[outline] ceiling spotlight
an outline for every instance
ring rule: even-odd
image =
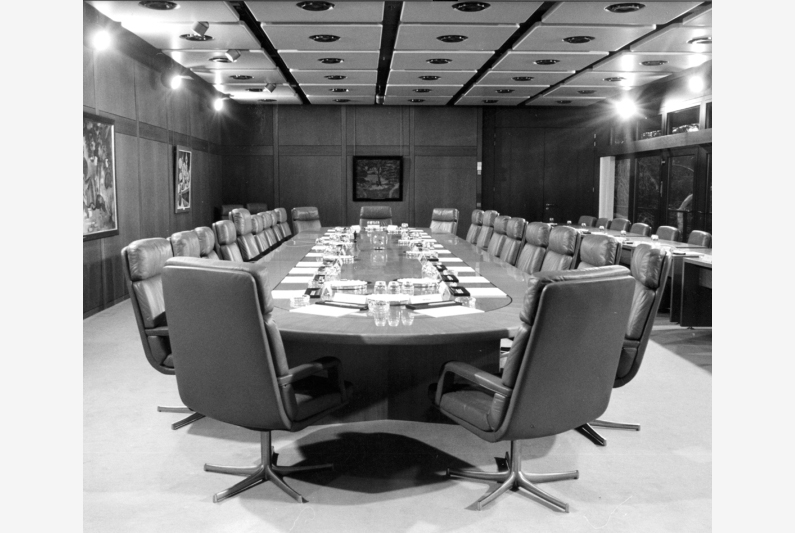
[[[574,36],[568,37],[563,39],[563,41],[571,44],[582,44],[587,43],[593,41],[596,37],[588,36]]]
[[[579,90],[577,91],[579,94],[588,95],[593,94],[597,91],[593,90]]]
[[[322,58],[318,59],[318,61],[324,64],[338,64],[343,62],[343,59],[339,58]]]
[[[347,76],[341,75],[328,75],[323,77],[326,79],[333,80],[342,80],[347,78]]]
[[[513,77],[512,80],[517,81],[530,81],[535,78],[534,77],[528,76],[515,76],[517,77]]]
[[[192,26],[191,31],[198,36],[203,37],[209,28],[209,23],[205,21],[196,21]]]
[[[265,85],[265,90],[271,93],[277,88],[277,85],[274,83],[269,83]]]
[[[341,103],[345,103],[350,102],[350,99],[333,99],[334,102]]]
[[[240,50],[232,49],[231,49],[224,52],[223,57],[225,57],[228,61],[229,62],[234,62],[241,57],[241,53]]]
[[[489,104],[493,104],[498,102],[498,100],[492,99],[486,99],[488,100],[483,100],[483,103]]]
[[[92,39],[92,43],[95,50],[100,51],[107,49],[111,43],[111,37],[109,32],[106,29],[102,28],[95,32]]]
[[[556,64],[560,62],[560,60],[552,59],[541,59],[534,62],[534,63],[538,65],[552,65]]]
[[[707,45],[711,45],[712,43],[712,37],[710,36],[700,36],[702,37],[697,37],[687,41],[688,44]]]
[[[426,81],[434,81],[440,79],[440,76],[430,75],[427,75],[423,76],[419,76],[419,79]]]
[[[464,41],[469,37],[461,35],[444,35],[437,37],[437,41],[438,40],[445,43],[459,43]]]
[[[431,89],[423,88],[419,88],[421,89],[413,89],[413,92],[420,93],[427,93],[431,92]]]
[[[259,103],[270,103],[275,102],[278,100],[272,99],[260,99],[256,101]]]
[[[224,98],[216,98],[213,103],[213,106],[216,111],[220,111],[223,109],[224,103]]]
[[[651,60],[647,61],[642,61],[640,64],[644,66],[661,66],[668,63],[668,61],[664,60]]]
[[[316,12],[321,11],[325,11],[330,10],[334,8],[334,4],[329,2],[321,1],[303,1],[296,4],[296,6],[304,10]]]
[[[512,93],[515,91],[512,89],[499,89],[495,91],[500,94],[507,94]]]
[[[618,101],[616,104],[615,103],[617,112],[622,118],[627,119],[633,116],[637,112],[637,108],[634,102],[628,99]]]
[[[425,61],[431,64],[437,64],[435,65],[442,64],[447,64],[453,61],[451,59],[441,58],[432,58],[434,59],[429,59]]]
[[[426,100],[422,99],[410,99],[407,101],[414,103],[418,103],[423,102]]]
[[[693,92],[701,92],[705,89],[705,84],[703,78],[697,76],[693,76],[688,79],[688,88]]]
[[[173,67],[164,71],[161,75],[161,83],[168,88],[174,90],[178,89],[181,85],[183,79],[189,79],[189,77],[184,75],[180,68]]]
[[[468,2],[460,2],[452,5],[453,8],[462,12],[475,12],[482,11],[490,7],[490,3],[482,2],[466,1]]]
[[[210,61],[218,63],[231,63],[232,61],[228,58],[224,56],[214,56],[208,59]]]
[[[247,88],[246,90],[249,92],[262,92],[265,90],[262,88]]]
[[[176,9],[180,7],[176,2],[151,0],[152,1],[140,1],[139,6],[150,9],[163,11]]]
[[[617,77],[612,77],[604,78],[604,81],[613,82],[620,82],[625,80],[625,78],[624,77],[616,76]]]
[[[644,8],[646,5],[639,3],[619,3],[608,6],[604,9],[610,12],[618,14],[630,13],[638,11]]]
[[[572,102],[572,100],[557,100],[556,103],[559,104],[565,105],[567,104],[571,104]]]
[[[340,38],[339,36],[327,34],[321,34],[317,35],[313,35],[309,37],[313,41],[321,43],[329,43],[338,41]]]
[[[230,75],[229,77],[232,79],[240,81],[253,79],[253,76],[249,75],[243,75],[239,74],[237,75]]]
[[[208,41],[213,40],[213,37],[209,35],[201,35],[194,33],[186,34],[178,36],[182,39],[194,42],[204,42]]]
[[[341,93],[347,92],[350,91],[346,88],[332,88],[328,90],[332,91],[330,92]]]

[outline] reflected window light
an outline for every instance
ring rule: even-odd
[[[617,101],[616,105],[616,109],[618,113],[622,118],[627,119],[631,117],[636,114],[637,110],[636,104],[632,101],[628,99]]]
[[[109,48],[111,44],[111,40],[110,33],[104,29],[99,29],[94,35],[92,43],[94,48],[99,51]]]

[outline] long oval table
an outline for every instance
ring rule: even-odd
[[[338,357],[342,361],[344,377],[355,385],[355,393],[349,407],[335,418],[341,421],[355,421],[389,419],[429,421],[439,419],[427,396],[428,385],[435,382],[442,363],[451,360],[461,360],[494,372],[498,371],[500,339],[515,335],[519,322],[519,313],[529,275],[449,233],[433,233],[432,237],[451,254],[439,254],[440,261],[444,263],[444,256],[462,259],[456,264],[470,267],[506,295],[499,298],[478,298],[476,307],[486,311],[482,313],[438,318],[416,315],[412,325],[376,326],[373,318],[365,312],[336,318],[290,312],[289,299],[275,299],[274,319],[280,330],[291,366],[327,355]],[[369,237],[364,233],[357,243],[360,252],[353,264],[344,267],[340,278],[389,281],[399,277],[420,277],[420,263],[415,259],[407,259],[395,236],[390,236],[386,251],[375,251]],[[326,233],[326,228],[319,231],[299,233],[263,259],[268,265],[271,287],[279,295],[285,286],[282,282],[315,245],[315,240]],[[292,290],[306,287],[291,285]]]

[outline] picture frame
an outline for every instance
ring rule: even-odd
[[[175,193],[175,213],[185,213],[191,211],[192,199],[192,178],[191,174],[192,168],[192,153],[187,147],[179,146],[175,147],[174,171]]]
[[[115,122],[111,119],[83,112],[83,241],[103,238],[119,234],[115,156]]]
[[[402,156],[353,156],[353,201],[402,201],[403,179]]]

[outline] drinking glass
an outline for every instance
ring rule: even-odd
[[[399,294],[400,292],[400,284],[396,281],[390,281],[387,286],[387,294]]]
[[[400,292],[405,295],[410,296],[414,295],[414,286],[412,282],[410,281],[406,281],[402,284]]]
[[[386,282],[382,281],[377,281],[374,286],[374,290],[373,294],[386,294]]]
[[[387,322],[389,311],[390,306],[388,301],[382,300],[375,300],[373,308],[373,314],[376,327],[377,326],[385,326]]]
[[[411,310],[402,307],[401,312],[401,321],[403,325],[407,326],[411,326],[414,320],[414,313],[411,312]]]
[[[388,308],[387,319],[389,326],[394,327],[399,325],[401,321],[401,306],[397,305],[390,305]]]

